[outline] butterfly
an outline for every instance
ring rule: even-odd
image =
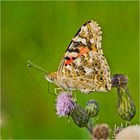
[[[62,89],[66,91],[78,90],[84,93],[90,93],[94,91],[99,91],[106,92],[110,90],[111,90],[111,85],[110,70],[108,64],[104,55],[101,47],[102,33],[101,28],[97,23],[92,20],[90,20],[83,24],[74,37],[67,48],[63,58],[61,61],[57,71],[46,74],[45,77],[49,82],[53,83]]]

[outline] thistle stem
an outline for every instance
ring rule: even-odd
[[[87,129],[90,133],[91,135],[93,132],[93,125],[91,121],[91,118],[86,126]]]
[[[93,128],[91,126],[87,125],[86,127],[87,129],[90,133],[91,134],[92,134]]]

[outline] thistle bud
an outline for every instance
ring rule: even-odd
[[[97,116],[97,115],[99,112],[99,108],[98,104],[95,100],[91,100],[87,102],[86,109],[87,114],[88,112],[89,117],[93,117]]]
[[[127,83],[128,79],[127,76],[120,74],[115,74],[114,76],[113,74],[112,81],[112,87],[116,87],[117,88],[118,100],[117,110],[119,114],[123,120],[129,121],[135,116],[136,110],[135,105],[132,98],[129,93],[129,91],[127,87]]]
[[[89,121],[89,117],[85,110],[85,109],[82,108],[78,105],[76,105],[74,109],[71,114],[70,114],[75,124],[80,127],[87,127]]]
[[[135,105],[132,99],[132,98],[129,93],[127,86],[123,86],[125,87],[121,87],[117,88],[118,100],[117,110],[119,114],[123,120],[129,121],[135,116],[136,110]]]

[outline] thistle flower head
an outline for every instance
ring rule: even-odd
[[[62,116],[66,116],[70,114],[71,114],[71,113],[73,110],[75,106],[75,103],[73,97],[72,99],[72,94],[68,94],[68,93],[63,92],[57,96],[56,105],[57,115],[61,117]]]
[[[132,125],[132,126],[127,127],[123,129],[115,136],[115,140],[138,140],[140,137],[140,126],[136,125]]]
[[[128,77],[122,74],[117,74],[113,75],[113,76],[111,80],[112,82],[112,87],[126,86],[125,85],[127,84],[128,78]]]
[[[86,106],[86,110],[89,116],[90,117],[94,117],[98,114],[99,110],[99,108],[98,104],[95,100],[92,100],[88,101]]]
[[[109,131],[109,126],[106,124],[99,124],[98,126],[97,124],[93,130],[92,135],[93,133],[93,137],[95,140],[104,139],[102,140],[108,139],[110,130]]]

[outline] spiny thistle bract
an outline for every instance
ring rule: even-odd
[[[129,121],[135,116],[136,110],[135,105],[131,96],[130,95],[129,91],[127,87],[127,83],[128,79],[127,77],[121,74],[115,74],[112,78],[112,87],[116,87],[117,88],[118,102],[117,106],[117,110],[119,114],[123,120]]]

